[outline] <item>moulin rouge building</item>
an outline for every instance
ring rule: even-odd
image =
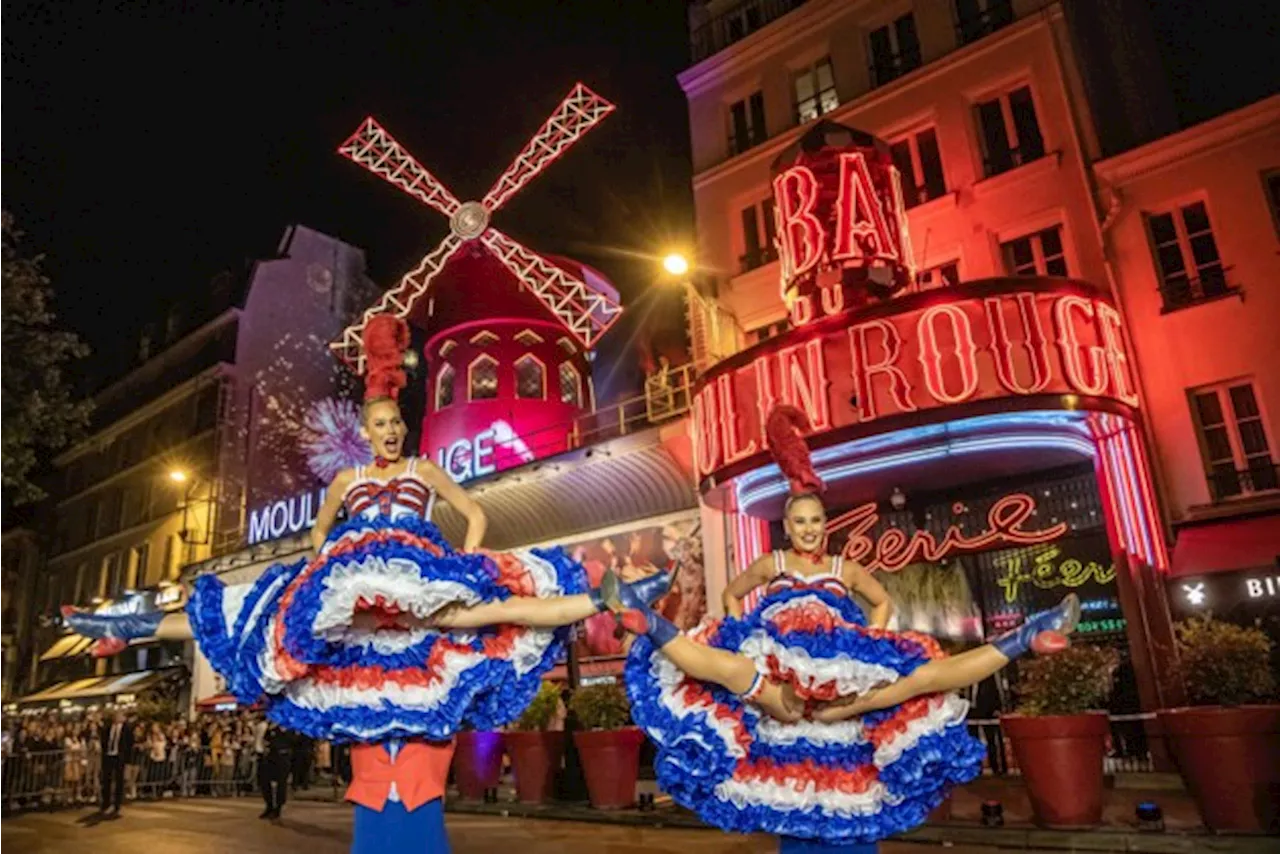
[[[1273,338],[1252,330],[1275,302],[1239,286],[1275,270],[1275,161],[1275,102],[1176,134],[1152,58],[1135,49],[1112,51],[1101,17],[1031,0],[878,4],[812,0],[793,4],[697,2],[690,7],[694,64],[679,76],[689,102],[700,271],[714,280],[715,324],[693,312],[694,361],[706,366],[695,388],[692,428],[712,605],[729,579],[764,551],[784,546],[779,520],[787,484],[766,453],[762,422],[774,402],[789,402],[808,412],[815,466],[826,482],[833,548],[878,570],[900,607],[899,624],[970,644],[1075,591],[1084,603],[1081,636],[1125,653],[1113,711],[1147,710],[1179,703],[1169,599],[1216,571],[1272,563],[1277,552],[1274,447],[1265,417],[1277,357]],[[1214,154],[1226,145],[1246,156],[1224,173]],[[1232,332],[1232,346],[1197,321]],[[1185,345],[1191,357],[1182,365],[1171,352]],[[1127,4],[1095,3],[1098,14]]]

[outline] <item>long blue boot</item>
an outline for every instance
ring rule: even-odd
[[[1078,597],[1073,593],[1064,598],[1060,604],[1054,608],[1033,615],[1020,626],[992,641],[992,645],[1002,654],[1011,660],[1018,658],[1032,650],[1041,653],[1055,652],[1066,646],[1066,637],[1074,631],[1079,622],[1081,611]]]

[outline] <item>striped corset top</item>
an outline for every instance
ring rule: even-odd
[[[412,517],[430,520],[435,499],[435,491],[423,481],[416,471],[417,458],[409,458],[405,471],[386,481],[381,481],[371,477],[367,467],[361,465],[355,469],[355,478],[345,493],[344,500],[349,518],[361,517],[367,519],[382,517],[393,519]]]
[[[828,571],[808,576],[802,575],[787,568],[783,551],[774,551],[775,575],[768,583],[765,592],[765,596],[786,590],[807,589],[819,589],[841,597],[849,596],[849,591],[843,580],[843,557],[837,556],[833,559],[832,568]]]

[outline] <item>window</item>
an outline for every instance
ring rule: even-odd
[[[163,580],[169,580],[177,578],[181,567],[184,543],[180,534],[172,534],[166,538],[163,572],[164,570]]]
[[[99,595],[108,599],[115,598],[121,588],[122,580],[121,553],[108,554],[103,560],[99,588]]]
[[[522,399],[533,399],[540,400],[545,398],[545,371],[541,362],[531,355],[525,355],[515,362],[516,386],[516,397]]]
[[[1166,312],[1227,294],[1229,290],[1205,203],[1197,201],[1168,212],[1148,215],[1147,221]]]
[[[790,322],[787,318],[774,323],[765,325],[754,330],[749,334],[754,343],[762,342],[783,334],[790,329]]]
[[[915,287],[910,289],[909,292],[919,292],[947,287],[956,287],[960,282],[959,261],[950,261],[930,268],[918,271],[916,277]]]
[[[531,347],[536,344],[543,342],[543,338],[531,329],[525,329],[514,336],[514,340],[524,346]]]
[[[479,347],[484,347],[496,343],[500,340],[497,335],[487,330],[482,330],[470,338],[470,343]]]
[[[1068,272],[1060,226],[1054,226],[1002,244],[1006,270],[1009,275],[1022,276],[1067,276]]]
[[[962,44],[968,44],[994,32],[1013,22],[1012,0],[956,0],[955,4],[958,34]]]
[[[581,377],[575,366],[565,361],[559,368],[560,398],[562,403],[569,404],[582,409],[582,390]]]
[[[830,58],[825,58],[813,66],[796,74],[793,79],[797,123],[803,124],[829,112],[840,105],[834,81],[832,65]]]
[[[1215,501],[1280,487],[1276,466],[1271,453],[1268,432],[1258,405],[1253,384],[1248,381],[1240,381],[1216,387],[1196,390],[1191,393],[1193,414],[1197,427],[1210,490]]]
[[[735,154],[743,152],[766,140],[763,92],[757,91],[746,99],[736,102],[730,107],[729,152]]]
[[[454,402],[456,372],[453,366],[446,363],[440,369],[437,375],[435,398],[435,409],[439,411],[449,406]]]
[[[210,385],[201,390],[195,401],[195,431],[201,432],[211,429],[216,425],[218,404],[219,387],[215,385]]]
[[[147,572],[149,559],[149,544],[145,542],[131,549],[130,556],[130,563],[124,584],[127,589],[133,589],[148,586]]]
[[[983,147],[985,176],[990,177],[1043,157],[1045,153],[1044,142],[1039,126],[1031,90],[1028,86],[1023,86],[998,97],[979,103],[976,108]]]
[[[1273,219],[1273,223],[1279,235],[1280,233],[1280,170],[1273,170],[1263,174],[1268,203]]]
[[[883,85],[919,67],[922,63],[920,46],[913,14],[907,13],[890,24],[871,31],[869,38],[872,80],[874,86]]]
[[[470,365],[468,375],[469,399],[473,401],[478,400],[495,399],[498,394],[498,382],[497,361],[486,355],[481,355]]]
[[[149,479],[142,479],[125,488],[122,503],[122,527],[127,528],[137,525],[145,521],[150,501],[151,484]]]
[[[947,190],[935,128],[929,128],[898,141],[891,146],[892,159],[901,176],[904,203],[907,208],[944,196]]]
[[[775,221],[772,197],[760,203],[744,208],[741,213],[744,253],[739,259],[741,272],[745,273],[778,259],[775,243]]]

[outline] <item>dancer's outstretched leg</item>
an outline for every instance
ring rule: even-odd
[[[956,690],[975,684],[1000,670],[1010,662],[1034,648],[1038,651],[1054,651],[1066,645],[1064,638],[1074,630],[1080,618],[1079,600],[1071,593],[1057,607],[1034,615],[1022,625],[989,644],[954,656],[929,662],[903,678],[889,685],[846,700],[838,700],[825,704],[814,712],[813,719],[825,722],[839,721],[868,712],[894,706],[921,695]]]
[[[744,656],[697,643],[684,636],[674,624],[648,609],[649,603],[636,596],[635,584],[619,587],[618,595],[607,600],[610,608],[619,614],[623,626],[633,633],[647,635],[657,648],[688,676],[701,681],[719,684],[781,721],[788,722],[799,720],[803,713],[804,705],[797,697],[790,685],[781,686],[764,678],[752,660]]]
[[[503,624],[545,628],[559,627],[586,619],[605,610],[609,600],[617,597],[619,588],[625,588],[647,607],[662,598],[671,588],[674,578],[671,573],[658,573],[624,586],[610,569],[602,578],[600,586],[585,594],[545,598],[521,597],[469,606],[462,604],[449,606],[433,614],[428,621],[433,627],[444,628],[470,629]]]

